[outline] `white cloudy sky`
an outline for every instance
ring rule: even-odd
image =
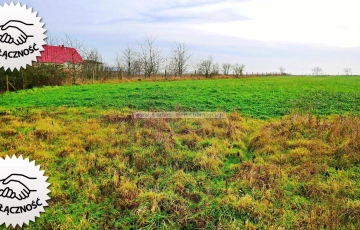
[[[358,12],[360,0],[206,0],[176,0],[172,1],[160,0],[100,0],[69,0],[55,1],[33,0],[22,0],[21,2],[33,7],[43,19],[46,24],[46,29],[54,36],[60,36],[65,33],[84,41],[85,46],[96,47],[102,54],[105,61],[111,64],[115,59],[116,54],[121,52],[126,45],[136,46],[146,36],[156,37],[158,45],[163,48],[163,54],[167,55],[170,49],[176,41],[186,43],[192,51],[194,60],[199,60],[212,55],[217,62],[242,63],[246,65],[246,72],[276,72],[281,65],[288,71],[294,74],[311,73],[311,69],[316,66],[320,66],[327,74],[335,74],[342,73],[345,66],[351,68],[354,74],[360,74],[360,16]]]

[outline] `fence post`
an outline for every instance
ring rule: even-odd
[[[22,86],[24,90],[25,88],[25,84],[26,80],[24,78],[24,74],[21,68],[20,72],[22,77]]]
[[[7,91],[5,92],[9,92],[9,86],[8,75],[6,75],[6,83]]]
[[[6,75],[6,82],[7,88],[7,92],[9,92],[9,85],[16,91],[18,90],[14,87],[15,86],[11,84],[8,79],[8,75]]]

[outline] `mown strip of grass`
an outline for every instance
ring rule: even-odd
[[[352,77],[267,77],[231,79],[197,80],[153,82],[138,82],[114,84],[102,84],[56,87],[46,87],[0,95],[0,109],[13,109],[35,107],[50,107],[59,106],[82,107],[111,108],[128,108],[132,110],[152,110],[171,111],[175,110],[190,111],[219,111],[231,112],[236,106],[243,115],[264,118],[279,117],[290,112],[294,108],[304,110],[312,110],[313,113],[322,115],[354,113],[359,115],[360,109],[360,76]]]

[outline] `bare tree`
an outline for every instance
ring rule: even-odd
[[[134,71],[135,63],[137,60],[137,54],[135,50],[132,47],[128,46],[122,51],[121,61],[119,59],[119,66],[121,62],[122,64],[121,65],[125,72],[127,77],[129,77],[132,75],[134,75]]]
[[[165,71],[167,75],[177,75],[177,69],[176,64],[175,64],[173,59],[167,59],[163,62],[165,62]]]
[[[211,56],[209,56],[208,59],[204,60],[199,63],[198,62],[197,69],[199,74],[201,75],[205,75],[206,78],[208,78],[214,75],[220,74],[219,73],[219,66],[218,64],[213,62],[213,57]]]
[[[46,40],[47,45],[56,46],[61,45],[61,39],[58,37],[51,34],[48,34]]]
[[[93,49],[87,51],[83,51],[85,56],[84,57],[85,60],[82,66],[82,71],[88,78],[92,78],[93,80],[98,79],[101,73],[105,69],[103,68],[104,66],[102,56],[97,49],[93,48]]]
[[[245,68],[245,65],[243,64],[235,64],[234,63],[233,68],[234,73],[236,76],[243,75],[243,72]]]
[[[213,63],[211,70],[211,76],[210,77],[214,75],[219,75],[220,71],[220,68],[218,63]]]
[[[102,63],[102,57],[101,53],[95,48],[93,48],[87,51],[85,51],[85,60],[93,61],[95,62]]]
[[[223,63],[222,66],[222,73],[225,75],[229,75],[229,72],[231,68],[231,64],[229,63]]]
[[[188,67],[189,65],[189,61],[191,57],[191,55],[187,46],[183,43],[176,43],[171,53],[171,59],[169,64],[170,70],[174,74],[180,76],[182,76]]]
[[[137,53],[138,58],[141,63],[141,66],[146,79],[146,77],[150,78],[150,76],[157,74],[164,60],[162,56],[161,57],[161,52],[160,48],[156,47],[155,44],[155,40],[154,38],[146,37],[143,42],[143,43],[140,44],[140,49]]]
[[[79,66],[76,59],[77,55],[76,51],[77,52],[79,53],[81,57],[85,57],[85,48],[82,41],[80,41],[77,39],[66,34],[65,33],[65,37],[62,39],[62,43],[65,49],[67,47],[74,48],[71,52],[71,63],[72,69],[71,67],[73,78],[73,84],[76,84],[76,77],[79,69],[81,68],[80,65]]]
[[[136,60],[134,63],[134,75],[141,75],[142,73],[142,64],[141,60],[137,59]]]
[[[279,69],[280,73],[280,75],[285,75],[286,74],[285,71],[286,69],[284,67],[280,67]]]
[[[123,70],[122,59],[120,55],[118,54],[117,53],[115,60],[115,66],[118,73],[121,79],[122,79],[123,75]]]
[[[65,33],[65,37],[62,39],[62,43],[65,47],[69,47],[77,49],[76,50],[82,57],[86,56],[86,49],[84,45],[83,41],[78,40],[78,39],[73,37],[66,34]]]
[[[346,76],[348,76],[352,74],[352,69],[350,68],[344,68],[344,72]]]
[[[319,75],[323,73],[323,72],[322,68],[318,67],[315,67],[312,69],[313,75]]]

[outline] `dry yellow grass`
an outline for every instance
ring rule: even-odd
[[[85,109],[60,108],[49,110],[23,110],[0,116],[0,156],[20,154],[35,160],[44,168],[51,184],[51,200],[45,214],[27,229],[86,229],[90,228],[117,229],[139,228],[148,229],[206,229],[356,229],[360,228],[360,144],[359,140],[360,118],[355,116],[316,117],[311,115],[292,114],[281,119],[267,121],[245,118],[235,111],[222,120],[187,119],[135,120],[128,116],[128,111],[109,111]]]

